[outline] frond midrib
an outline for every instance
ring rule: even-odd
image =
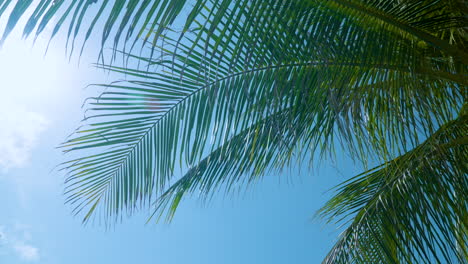
[[[405,67],[399,67],[381,64],[370,64],[346,62],[320,61],[309,61],[311,62],[294,63],[275,65],[270,65],[233,73],[217,79],[202,86],[193,91],[175,104],[159,117],[156,122],[146,128],[145,132],[141,134],[138,141],[130,145],[126,144],[130,148],[126,156],[113,171],[114,171],[108,178],[108,185],[115,179],[115,175],[128,161],[128,157],[134,152],[136,148],[148,134],[152,130],[161,122],[169,116],[177,107],[196,94],[220,82],[250,73],[268,70],[285,68],[315,66],[340,66],[363,67],[369,67],[367,68],[377,67],[395,70],[410,71]],[[103,190],[108,190],[108,186],[102,190],[101,196],[105,191]]]
[[[377,68],[400,71],[403,72],[411,72],[410,67],[379,63],[381,64],[372,64],[359,62],[331,61],[324,60],[322,61],[313,61],[264,66],[252,69],[232,73],[220,78],[214,80],[195,89],[168,109],[152,124],[147,126],[144,132],[142,132],[137,141],[131,144],[127,144],[129,150],[121,162],[114,169],[108,180],[107,187],[102,189],[101,195],[108,191],[108,187],[115,178],[116,173],[129,162],[128,159],[142,141],[159,123],[163,121],[180,105],[198,93],[220,82],[250,73],[284,68],[316,66],[328,67],[341,66],[371,68]],[[427,71],[419,74],[428,75]]]
[[[447,53],[451,55],[456,59],[460,59],[464,64],[468,64],[468,54],[464,51],[459,49],[457,46],[451,45],[447,42],[432,35],[410,25],[405,24],[393,18],[369,8],[347,0],[333,0],[331,1],[343,6],[347,7],[367,16],[370,16],[406,32],[428,43],[434,47]]]

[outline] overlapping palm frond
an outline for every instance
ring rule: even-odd
[[[74,49],[75,40],[81,32],[84,36],[81,51],[91,34],[101,33],[102,48],[110,40],[115,50],[121,43],[135,45],[138,39],[156,41],[158,35],[162,33],[167,26],[171,25],[186,5],[186,0],[115,0],[24,0],[18,1],[0,0],[0,16],[9,6],[13,6],[1,39],[0,44],[4,42],[24,14],[28,12],[32,12],[26,23],[23,32],[25,38],[34,32],[36,39],[49,26],[53,27],[50,38],[52,39],[63,27],[67,27],[67,48],[70,40],[70,54]],[[145,34],[149,31],[157,33],[154,39],[150,39],[151,35]],[[205,1],[199,1],[200,5]],[[94,18],[89,21],[89,17]]]
[[[339,222],[352,222],[341,235],[338,241],[323,263],[464,263],[468,258],[468,179],[468,115],[465,114],[441,127],[438,131],[419,146],[405,154],[391,161],[381,165],[343,183],[337,189],[338,193],[319,212],[333,222],[339,217]]]
[[[175,165],[179,161],[184,168],[195,168],[211,152],[221,148],[229,152],[232,145],[226,143],[240,135],[253,135],[248,131],[260,131],[256,124],[291,108],[292,113],[277,129],[286,137],[300,125],[300,133],[294,135],[294,142],[300,142],[301,149],[313,153],[319,148],[324,152],[330,151],[335,138],[343,142],[355,156],[364,159],[370,153],[375,152],[382,156],[405,150],[418,144],[419,127],[425,127],[428,136],[439,126],[453,119],[453,109],[458,109],[463,101],[463,83],[460,72],[434,69],[407,34],[391,31],[374,23],[361,25],[361,19],[349,19],[348,11],[339,12],[314,1],[264,1],[260,2],[242,1],[213,1],[194,18],[200,29],[173,40],[168,35],[160,41],[161,58],[157,60],[147,57],[133,57],[158,68],[147,70],[102,66],[108,69],[134,77],[128,83],[107,85],[110,89],[92,103],[90,110],[95,113],[89,120],[102,119],[81,130],[76,137],[63,144],[69,150],[90,149],[108,147],[117,149],[73,161],[68,165],[70,201],[78,204],[77,211],[87,207],[92,213],[100,203],[104,205],[107,216],[114,215],[125,209],[132,210],[138,201],[151,199],[152,195],[163,192],[171,182]],[[274,164],[281,168],[297,150],[293,145],[288,148],[278,149],[275,155],[286,157],[279,162],[272,158],[264,159],[262,166],[248,163],[246,159],[250,154],[231,162],[259,168],[254,175],[261,175],[268,166]],[[262,144],[251,148],[252,156],[268,155]],[[269,142],[270,134],[257,132],[259,142]],[[297,117],[305,118],[296,124]],[[230,177],[219,173],[217,177]],[[210,162],[223,160],[211,158]]]
[[[80,32],[85,32],[83,46],[91,35],[97,31],[102,34],[102,48],[112,34],[114,50],[121,43],[132,42],[132,48],[138,39],[150,40],[151,35],[145,32],[152,32],[154,37],[152,41],[154,45],[158,38],[185,8],[185,25],[180,35],[185,34],[201,11],[208,6],[214,5],[227,6],[231,1],[221,0],[216,1],[202,0],[193,1],[181,0],[73,0],[26,0],[20,1],[0,0],[0,16],[11,6],[13,6],[6,26],[3,33],[0,43],[4,42],[16,25],[21,17],[30,10],[31,14],[23,31],[23,35],[27,36],[34,32],[36,37],[41,34],[48,25],[53,25],[52,39],[69,20],[67,37],[72,43],[72,51],[75,39]],[[347,12],[350,19],[363,19],[368,27],[375,23],[392,27],[401,33],[405,32],[412,38],[420,40],[420,44],[423,48],[430,44],[437,50],[454,55],[466,64],[468,58],[465,51],[466,43],[466,14],[468,7],[462,1],[452,0],[403,1],[389,0],[334,0],[330,1],[316,0],[299,1],[316,7],[322,5],[342,13]],[[92,21],[87,21],[86,16],[93,16]],[[212,22],[212,26],[218,26],[219,21]]]
[[[466,101],[466,6],[458,1],[342,0],[255,1],[199,0],[188,6],[185,0],[150,1],[61,1],[44,0],[39,2],[25,29],[25,35],[41,33],[54,16],[62,14],[52,33],[52,38],[70,17],[68,36],[72,44],[85,24],[85,17],[95,2],[99,7],[84,36],[86,41],[102,19],[106,20],[103,30],[103,46],[115,30],[113,47],[140,39],[150,51],[145,56],[122,52],[139,64],[148,64],[144,69],[103,65],[99,67],[128,76],[128,81],[109,84],[102,95],[89,101],[85,125],[63,144],[66,151],[79,152],[84,155],[65,163],[67,200],[87,223],[98,213],[109,223],[142,207],[152,207],[154,215],[172,217],[180,201],[191,192],[207,197],[218,191],[228,191],[245,185],[270,171],[281,168],[296,160],[332,153],[335,144],[341,144],[353,157],[362,161],[376,158],[385,163],[348,183],[323,211],[333,218],[343,215],[355,219],[327,258],[326,263],[391,263],[425,261],[454,262],[466,256],[466,205],[464,198],[467,192],[466,177],[466,118],[462,115],[456,120],[456,114]],[[11,14],[3,40],[32,2],[18,1]],[[182,31],[175,32],[168,28],[185,6],[189,9]],[[0,15],[12,1],[0,1]],[[184,175],[175,175],[179,169],[185,171]]]
[[[467,39],[466,34],[466,25],[468,22],[466,18],[467,7],[465,3],[458,1],[441,1],[437,0],[419,1],[399,1],[377,0],[334,0],[332,1],[317,1],[330,8],[339,10],[343,12],[348,12],[350,18],[358,20],[363,24],[372,23],[387,30],[396,32],[419,43],[421,48],[430,46],[433,48],[427,51],[433,56],[437,54],[442,57],[448,55],[452,55],[454,60],[458,60],[462,62],[466,65],[468,61],[466,50]]]

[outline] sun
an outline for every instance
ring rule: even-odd
[[[48,97],[58,92],[57,81],[61,79],[60,73],[62,73],[57,62],[52,53],[45,57],[40,54],[44,52],[37,52],[42,47],[31,47],[31,43],[23,40],[10,39],[5,44],[0,51],[0,68],[2,92],[4,96],[10,100],[31,104],[35,104],[39,100],[47,100]]]

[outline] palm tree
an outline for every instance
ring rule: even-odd
[[[348,0],[254,1],[200,0],[190,3],[180,0],[164,1],[115,1],[103,28],[103,47],[115,26],[113,58],[119,49],[124,57],[135,62],[121,66],[101,63],[97,67],[127,75],[127,81],[103,85],[107,89],[98,97],[89,99],[85,125],[63,144],[64,150],[83,154],[63,164],[68,174],[66,199],[87,222],[101,215],[108,223],[143,207],[153,211],[153,219],[172,218],[181,200],[187,195],[195,193],[207,199],[217,192],[231,192],[295,162],[316,162],[340,147],[365,165],[380,162],[378,166],[352,178],[337,187],[337,194],[318,212],[320,216],[347,226],[323,263],[464,263],[468,257],[468,117],[466,72],[468,59],[466,51],[467,6],[463,1]],[[72,16],[68,35],[73,45],[89,6],[96,1],[79,0],[68,3],[62,18],[56,24],[52,37],[63,24],[66,17]],[[36,25],[38,35],[66,1],[42,1],[27,23],[25,34],[31,33]],[[11,31],[30,1],[25,1],[13,9],[4,37]],[[103,0],[85,36],[86,41],[110,2]],[[135,54],[134,46],[139,43],[147,49]],[[170,25],[178,19],[182,21],[181,29]],[[0,14],[5,10],[0,1]]]

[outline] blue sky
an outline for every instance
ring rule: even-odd
[[[22,41],[16,31],[0,51],[0,65],[2,100],[0,113],[0,264],[30,263],[61,264],[88,263],[92,264],[149,263],[320,263],[339,234],[333,226],[313,218],[314,213],[333,194],[325,191],[358,171],[348,159],[340,157],[334,162],[325,161],[319,168],[289,168],[278,174],[270,174],[243,194],[227,196],[217,195],[209,204],[203,204],[194,197],[184,200],[171,224],[162,223],[145,225],[148,214],[143,212],[127,219],[110,230],[98,224],[83,226],[78,218],[73,217],[69,206],[64,205],[63,188],[64,174],[53,169],[67,158],[55,147],[78,126],[83,115],[82,104],[86,96],[95,95],[100,91],[93,88],[84,88],[89,83],[106,83],[125,77],[106,74],[89,66],[96,60],[97,49],[87,48],[79,66],[75,57],[69,63],[64,51],[63,36],[54,42],[47,55],[43,57],[47,38],[40,38],[33,48],[31,41]],[[97,47],[91,43],[88,47]]]

